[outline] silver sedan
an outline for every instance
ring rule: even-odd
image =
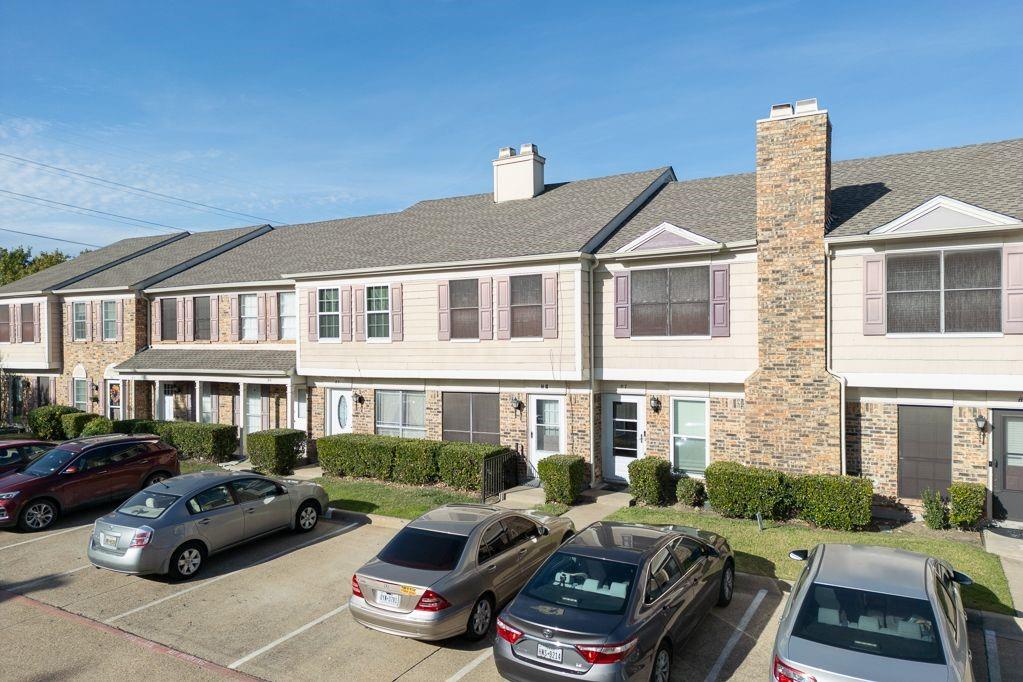
[[[313,483],[274,479],[252,473],[208,471],[171,478],[148,487],[128,500],[116,510],[97,520],[89,540],[88,559],[95,566],[130,574],[168,574],[177,579],[191,578],[201,570],[208,556],[259,537],[286,529],[307,532],[315,527],[321,514],[327,509],[328,499],[322,487]]]
[[[452,504],[431,511],[408,524],[384,548],[377,556],[353,574],[349,609],[356,621],[368,627],[389,633],[424,640],[438,640],[464,634],[469,640],[479,640],[486,636],[498,608],[514,596],[535,571],[575,530],[570,519],[516,511],[486,505]]]

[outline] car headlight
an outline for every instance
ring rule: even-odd
[[[0,493],[0,500],[8,500],[12,499],[18,495],[21,491],[14,491],[12,492]]]

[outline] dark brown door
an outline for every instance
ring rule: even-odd
[[[924,490],[930,489],[945,495],[951,481],[952,411],[951,407],[914,406],[899,406],[898,412],[899,484],[899,496],[906,498],[920,498]]]
[[[993,429],[991,433],[994,470],[993,475],[993,514],[995,518],[1019,521],[1023,519],[1023,411],[995,411],[993,415]]]

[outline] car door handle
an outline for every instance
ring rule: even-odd
[[[245,510],[245,513],[250,514],[255,513],[256,509],[256,507],[250,507]]]
[[[202,525],[204,526],[209,524],[210,523],[210,519],[209,518],[205,518],[197,521],[197,524]]]
[[[528,552],[528,548],[523,548],[518,551],[518,556],[523,556]]]
[[[495,572],[497,567],[496,564],[491,564],[493,565],[488,566],[486,570],[489,572]]]

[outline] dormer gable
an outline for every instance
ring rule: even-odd
[[[1006,225],[1021,224],[1020,220],[1009,216],[984,209],[943,195],[939,195],[886,224],[871,230],[870,234],[913,233]]]
[[[617,250],[616,253],[622,253],[694,246],[704,246],[716,244],[717,242],[694,232],[678,227],[668,222],[663,222]]]

